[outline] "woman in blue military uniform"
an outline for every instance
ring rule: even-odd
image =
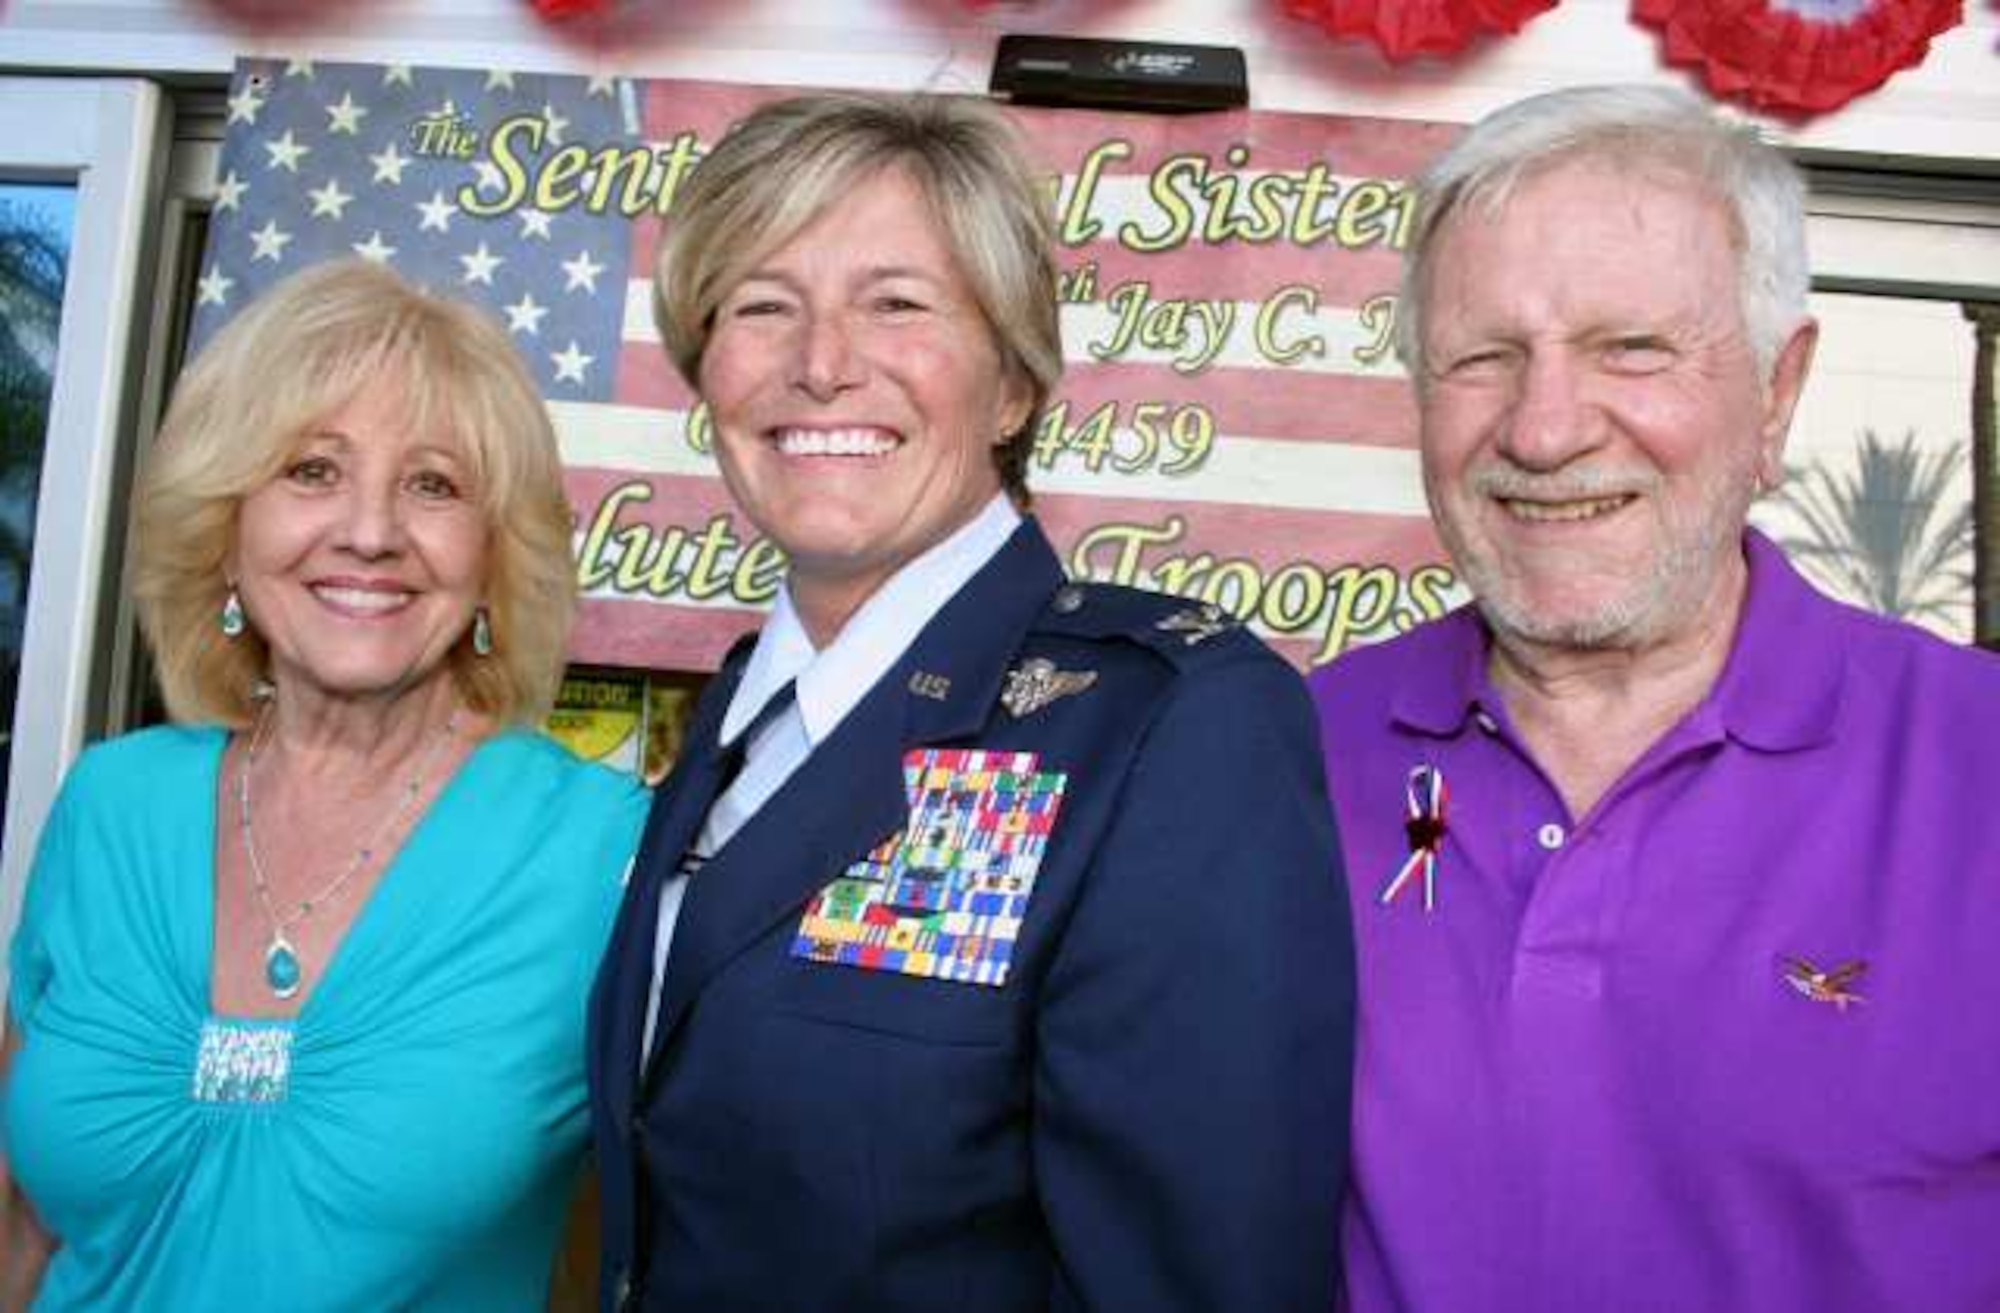
[[[592,1021],[593,1118],[603,1177],[607,1304],[685,1310],[1323,1310],[1331,1305],[1346,1145],[1352,1002],[1350,929],[1310,708],[1295,673],[1216,609],[1123,589],[1069,583],[1028,506],[1024,470],[1036,418],[1061,373],[1054,262],[1043,197],[1003,118],[986,104],[937,98],[818,95],[766,105],[727,134],[680,195],[660,257],[658,313],[669,354],[711,407],[721,472],[744,514],[789,555],[790,580],[762,634],[733,651],[699,707],[684,760],[658,797],[595,994]]]

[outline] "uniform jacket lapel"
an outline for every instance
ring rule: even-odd
[[[909,806],[902,768],[904,753],[913,746],[965,737],[982,727],[996,703],[1002,680],[1026,631],[1064,575],[1040,529],[1029,519],[927,625],[912,645],[798,771],[691,881],[668,960],[654,1055],[663,1054],[700,992],[720,969],[781,922],[798,917],[813,894],[905,824]],[[917,671],[949,681],[943,698],[913,692],[912,677]]]
[[[651,810],[634,860],[629,890],[614,926],[592,1008],[590,1070],[599,1073],[612,1126],[627,1125],[638,1073],[646,1012],[651,995],[653,950],[656,939],[660,889],[682,862],[721,787],[728,756],[717,742],[722,719],[745,663],[729,662],[703,697],[669,787],[662,789]]]

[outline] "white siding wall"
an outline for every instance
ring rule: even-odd
[[[551,36],[524,0],[298,0],[352,13],[350,33],[256,43],[226,29],[199,0],[10,0],[0,11],[0,68],[223,72],[239,53],[304,52],[323,58],[442,65],[581,70],[780,83],[983,89],[997,36],[1011,30],[1231,44],[1247,50],[1255,107],[1466,121],[1528,92],[1577,83],[1622,80],[1686,81],[1689,75],[1661,68],[1655,34],[1631,22],[1628,0],[1567,0],[1511,38],[1490,41],[1451,62],[1424,60],[1394,69],[1367,47],[1333,43],[1312,27],[1283,17],[1280,0],[1044,0],[971,8],[958,0],[626,0],[663,13],[661,34],[650,49],[601,62]],[[1928,61],[1842,111],[1779,130],[1803,146],[1842,151],[1990,161],[2000,157],[2000,14],[1988,0],[1966,0],[1967,22],[1935,43]]]

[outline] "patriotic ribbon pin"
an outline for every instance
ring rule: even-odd
[[[1406,783],[1406,815],[1405,828],[1410,847],[1410,855],[1379,895],[1378,903],[1388,906],[1421,871],[1424,911],[1432,911],[1436,904],[1436,873],[1442,841],[1446,832],[1447,788],[1440,769],[1429,765],[1420,765],[1410,770]]]

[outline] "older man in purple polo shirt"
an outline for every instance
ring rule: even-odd
[[[1478,604],[1336,663],[1314,681],[1354,895],[1361,978],[1353,1188],[1343,1228],[1349,1306],[1356,1311],[1991,1313],[2000,1296],[2000,661],[1827,600],[1744,522],[1752,498],[1779,478],[1782,443],[1813,352],[1799,178],[1778,152],[1675,91],[1602,87],[1518,103],[1482,122],[1425,176],[1402,302],[1405,359],[1417,381],[1425,487],[1442,536]]]

